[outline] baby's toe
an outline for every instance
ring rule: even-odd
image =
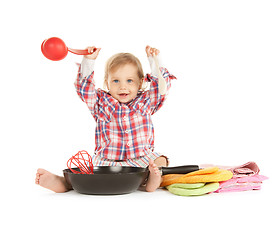
[[[37,174],[41,174],[40,175],[45,173],[48,172],[44,169],[38,168],[37,170]]]

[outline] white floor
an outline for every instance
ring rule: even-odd
[[[212,194],[195,197],[182,197],[174,195],[165,190],[160,189],[152,193],[138,191],[127,195],[105,196],[82,195],[72,191],[61,194],[57,194],[29,182],[29,187],[25,188],[26,184],[25,180],[14,189],[9,189],[5,187],[2,191],[1,210],[2,228],[1,233],[9,237],[4,239],[18,239],[24,237],[31,239],[70,239],[83,238],[92,239],[145,239],[152,235],[156,239],[175,239],[180,238],[201,239],[207,237],[207,239],[257,239],[264,237],[264,239],[274,239],[274,196],[272,189],[274,183],[271,179],[264,182],[262,190],[245,192]]]

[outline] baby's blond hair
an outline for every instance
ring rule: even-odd
[[[104,86],[104,89],[107,89],[107,84],[109,73],[116,70],[120,67],[125,65],[126,64],[133,64],[137,69],[137,74],[139,78],[140,79],[144,79],[144,75],[141,63],[140,63],[139,59],[132,54],[130,53],[117,53],[108,59],[105,66]],[[145,90],[146,86],[144,86],[144,82],[143,80],[142,86],[140,90]]]

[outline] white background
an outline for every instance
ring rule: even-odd
[[[257,239],[263,235],[267,239],[273,239],[274,198],[272,194],[274,184],[275,138],[275,70],[275,13],[274,1],[244,1],[240,0],[222,1],[161,1],[124,1],[120,0],[112,1],[60,1],[26,1],[5,1],[0,5],[1,35],[0,53],[1,57],[1,212],[1,233],[7,239],[15,239],[24,237],[42,239],[110,238],[137,239],[153,237],[163,239],[187,238],[198,239],[209,237],[213,239]],[[60,175],[69,158],[83,148],[93,154],[95,122],[86,107],[76,95],[73,84],[77,71],[76,62],[80,62],[83,57],[70,54],[62,61],[54,62],[43,57],[39,48],[43,40],[54,36],[62,38],[69,47],[82,49],[90,45],[102,48],[95,67],[95,77],[98,87],[102,87],[105,61],[113,54],[119,52],[131,52],[141,60],[145,72],[150,71],[144,49],[147,44],[160,49],[165,66],[178,78],[173,84],[166,103],[162,109],[154,115],[156,151],[160,151],[170,157],[171,166],[206,163],[225,165],[239,165],[249,161],[257,161],[262,174],[271,178],[264,183],[262,191],[216,194],[191,198],[175,196],[161,189],[153,193],[138,192],[122,196],[87,196],[75,193],[55,194],[34,184],[36,169],[41,167]]]

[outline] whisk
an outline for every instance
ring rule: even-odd
[[[87,151],[83,150],[81,151],[80,151],[75,155],[70,158],[67,162],[67,166],[73,173],[80,174],[93,174],[93,167],[92,158],[88,153]],[[71,167],[77,167],[78,169],[76,170]]]

